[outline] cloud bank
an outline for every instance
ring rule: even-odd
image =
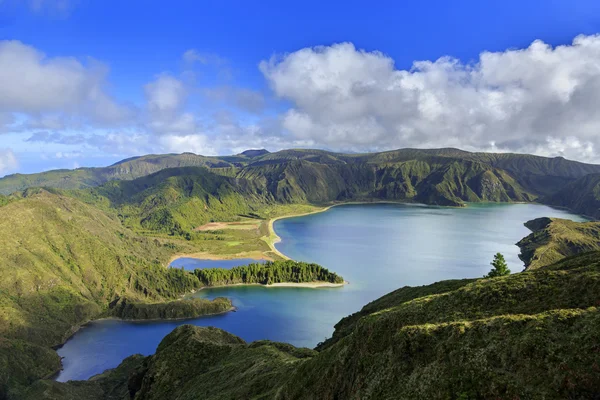
[[[552,156],[559,155],[586,161],[600,161],[594,150],[600,148],[600,115],[597,111],[600,101],[600,36],[578,36],[571,44],[554,48],[537,40],[525,49],[493,53],[483,52],[475,63],[467,64],[450,57],[443,57],[435,61],[417,61],[409,71],[395,68],[394,61],[383,53],[358,50],[350,43],[308,48],[261,62],[260,68],[275,94],[294,104],[282,117],[282,126],[295,137],[308,140],[315,145],[348,150],[379,150],[402,147],[460,147],[465,149],[525,152]]]
[[[234,84],[229,61],[216,55],[189,50],[181,58],[182,71],[160,72],[140,89],[144,101],[132,105],[125,99],[117,99],[108,91],[109,69],[97,60],[66,57],[49,57],[39,50],[17,41],[0,41],[0,134],[21,135],[23,145],[52,145],[51,153],[84,158],[95,152],[123,157],[148,153],[192,151],[203,154],[229,154],[252,148],[275,150],[292,147],[311,147],[342,151],[376,151],[407,147],[456,147],[473,151],[506,151],[565,157],[582,161],[600,163],[600,112],[600,36],[577,36],[571,44],[553,47],[536,40],[527,48],[481,53],[475,61],[466,63],[448,56],[432,61],[416,61],[409,70],[396,67],[394,60],[382,52],[357,49],[351,42],[306,48],[261,61],[257,66],[265,80],[265,91]],[[197,78],[196,68],[226,68],[226,84],[208,85]],[[15,151],[1,151],[0,173],[17,167]]]

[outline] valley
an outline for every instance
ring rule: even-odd
[[[289,150],[276,153],[254,152],[228,157],[203,157],[190,154],[138,157],[100,170],[54,171],[33,176],[10,176],[0,180],[0,233],[4,250],[0,255],[1,266],[0,367],[14,370],[10,375],[0,374],[3,396],[18,397],[36,380],[54,375],[62,365],[54,349],[92,320],[109,316],[130,319],[176,321],[184,317],[197,323],[227,326],[237,317],[257,319],[237,306],[255,297],[266,308],[271,298],[286,299],[283,304],[324,301],[332,308],[319,323],[296,339],[284,332],[232,329],[249,341],[269,338],[314,347],[321,338],[330,336],[334,322],[401,285],[421,285],[445,279],[482,277],[492,250],[507,254],[514,271],[520,271],[515,243],[529,234],[521,224],[535,217],[563,217],[569,215],[534,203],[548,203],[593,216],[594,181],[584,181],[590,195],[584,200],[566,198],[577,192],[569,189],[600,167],[566,160],[521,155],[472,153],[451,149],[427,150],[407,149],[383,153],[350,155],[308,150]],[[401,213],[410,227],[400,254],[407,269],[398,276],[375,280],[356,274],[360,257],[344,262],[340,254],[354,254],[346,248],[318,250],[318,241],[301,244],[302,254],[290,247],[299,236],[285,232],[298,221],[328,220],[328,215],[342,215],[353,207]],[[264,283],[301,287],[272,287],[266,295],[260,288],[229,286],[255,282],[229,277],[220,281],[224,287],[199,290],[207,285],[198,274],[166,266],[179,257],[207,259],[250,259],[292,263],[288,258],[324,265],[351,283],[343,288],[303,289],[301,285],[324,286],[315,275],[283,275],[275,280],[265,278]],[[543,231],[546,222],[529,222],[534,232],[519,244],[524,250],[522,258],[533,269],[583,251],[595,250],[594,228],[580,229],[577,224],[552,220],[550,237]],[[431,239],[444,232],[469,247],[462,256],[445,247],[444,267],[435,261]],[[374,221],[360,229],[350,228],[330,234],[320,228],[308,234],[323,244],[334,236],[343,241],[351,231],[368,237],[370,228],[385,236],[382,224]],[[370,244],[368,264],[391,267],[394,263],[386,255],[391,245],[384,241],[380,247]],[[150,338],[143,353],[150,355],[164,334],[161,327]],[[472,252],[473,244],[484,240],[494,245],[483,253]],[[479,226],[470,240],[466,231],[456,237],[456,226]],[[489,240],[478,220],[509,229],[491,230]],[[432,225],[421,231],[414,228],[428,221],[430,214]],[[291,320],[305,315],[288,309]],[[234,309],[238,312],[222,317],[213,315]],[[416,243],[430,243],[427,251],[419,249]],[[433,262],[436,272],[427,272],[427,264]],[[344,223],[362,218],[360,211]],[[179,300],[196,291],[195,299]],[[538,242],[538,237],[549,237],[549,243]],[[370,203],[407,203],[403,206]],[[423,272],[415,274],[414,265],[419,265]],[[518,204],[494,207],[499,202]],[[367,244],[358,239],[355,249]],[[476,270],[463,269],[469,265],[478,265]],[[306,310],[323,308],[315,303]],[[329,206],[365,202],[333,208]],[[319,240],[314,232],[325,232]],[[76,343],[78,332],[69,343]]]

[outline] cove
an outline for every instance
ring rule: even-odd
[[[567,218],[578,221],[585,219],[567,212],[536,204],[472,204],[464,208],[449,208],[415,205],[387,204],[340,205],[321,213],[275,221],[274,228],[281,239],[276,248],[293,259],[318,263],[342,275],[350,284],[340,288],[267,288],[256,286],[225,287],[199,291],[196,296],[211,298],[222,296],[231,298],[238,312],[183,321],[153,322],[96,321],[85,326],[58,350],[65,367],[56,380],[86,379],[107,369],[116,367],[125,357],[138,353],[151,355],[163,337],[183,323],[219,327],[250,341],[265,339],[288,342],[298,346],[312,347],[332,334],[334,325],[343,317],[359,310],[367,303],[403,286],[423,285],[446,279],[457,279],[483,276],[490,268],[489,264],[496,252],[502,252],[513,272],[521,271],[524,265],[518,258],[519,248],[514,244],[530,232],[522,223],[541,216]]]

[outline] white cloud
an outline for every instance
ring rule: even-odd
[[[47,112],[85,119],[95,124],[114,123],[122,121],[130,116],[131,110],[115,102],[104,90],[106,76],[108,71],[105,66],[93,60],[89,60],[85,65],[74,57],[48,57],[34,48],[17,41],[0,41],[0,85],[2,92],[0,99],[0,113],[21,113],[35,119],[44,119]]]
[[[229,67],[228,62],[217,56],[190,50],[182,56],[187,69],[179,74],[161,73],[143,87],[146,100],[135,109],[122,106],[105,91],[108,71],[101,63],[66,57],[48,57],[31,47],[18,42],[0,40],[0,131],[5,133],[3,146],[10,147],[19,154],[29,146],[46,151],[53,158],[80,157],[87,160],[99,155],[126,156],[150,153],[189,151],[208,155],[238,152],[250,148],[267,148],[271,150],[293,147],[314,147],[342,151],[385,150],[404,147],[458,147],[466,150],[513,151],[599,162],[600,136],[600,36],[580,36],[570,45],[553,48],[537,40],[529,48],[495,53],[483,52],[475,63],[465,64],[451,57],[415,62],[410,70],[397,69],[391,58],[382,53],[359,50],[349,43],[303,49],[261,62],[259,66],[274,95],[283,101],[268,108],[264,93],[229,84],[198,87],[200,80],[188,79],[194,66]],[[8,142],[18,135],[24,135],[19,145]]]
[[[477,63],[465,64],[448,56],[437,60],[415,62],[410,70],[397,70],[392,59],[382,53],[358,50],[350,42],[324,47],[307,48],[260,63],[260,68],[276,95],[292,102],[293,106],[283,116],[283,127],[295,137],[318,147],[323,146],[341,150],[377,150],[404,147],[433,147],[454,146],[474,150],[528,151],[551,156],[561,155],[586,161],[600,161],[597,155],[600,144],[600,114],[596,111],[600,100],[600,36],[579,36],[569,45],[553,48],[537,40],[525,49],[481,54]]]
[[[174,135],[167,135],[160,137],[159,142],[167,152],[179,153],[186,152],[190,152],[198,154],[209,155],[217,154],[217,150],[213,147],[213,143],[204,135],[200,134],[194,134],[192,135],[186,135],[182,136]]]
[[[185,103],[187,96],[187,91],[183,83],[179,80],[167,74],[163,74],[158,76],[153,82],[146,84],[144,88],[149,110],[153,113],[168,114],[179,111]]]
[[[190,90],[183,81],[167,74],[161,74],[153,81],[145,85],[146,105],[147,117],[144,124],[146,128],[155,133],[160,134],[174,134],[187,135],[196,133],[198,126],[195,114],[185,111],[188,95]]]
[[[18,166],[18,162],[16,157],[12,150],[8,149],[0,149],[0,176],[4,175],[15,170]]]

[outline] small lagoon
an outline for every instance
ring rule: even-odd
[[[417,205],[383,204],[337,206],[322,213],[279,220],[273,226],[282,240],[276,248],[293,259],[318,263],[342,275],[350,284],[340,288],[269,288],[257,286],[241,286],[202,290],[194,295],[209,298],[224,296],[231,298],[238,312],[183,321],[150,322],[96,321],[83,328],[58,351],[63,358],[64,369],[57,380],[86,379],[107,369],[116,367],[127,356],[138,353],[151,355],[163,337],[181,324],[219,327],[250,341],[265,339],[288,342],[298,346],[312,347],[332,334],[334,325],[343,317],[357,311],[367,303],[391,291],[406,285],[423,285],[446,279],[480,277],[489,271],[492,258],[496,252],[502,252],[514,273],[524,268],[518,257],[519,250],[515,243],[531,232],[522,223],[543,216],[567,218],[580,221],[585,219],[567,212],[536,204],[473,204],[465,208],[447,208]],[[217,267],[226,268],[247,264],[256,260],[207,260],[179,259],[171,265],[188,269]]]

